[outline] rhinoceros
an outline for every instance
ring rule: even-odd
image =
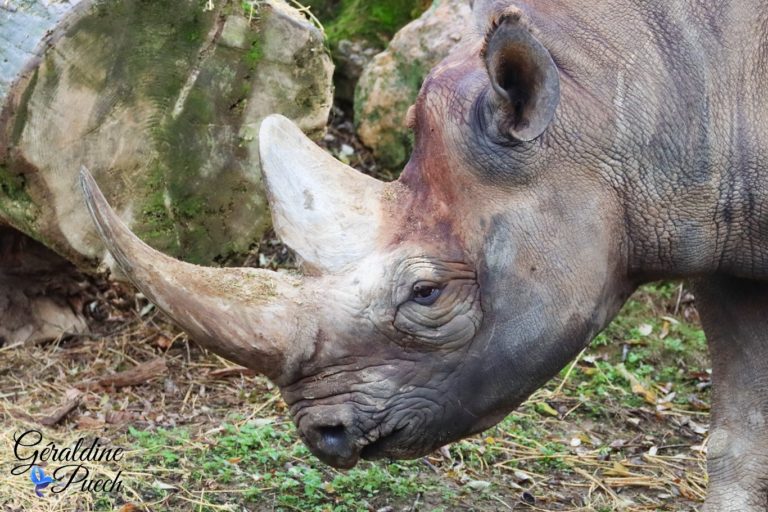
[[[81,177],[87,203],[108,250],[135,285],[201,344],[231,360],[261,372],[278,385],[304,441],[321,461],[346,469],[362,458],[412,458],[494,425],[572,359],[612,318],[639,284],[659,279],[692,278],[711,352],[715,390],[708,460],[710,479],[706,511],[764,511],[768,503],[768,217],[768,107],[762,88],[768,80],[768,4],[754,0],[737,2],[598,0],[478,1],[474,7],[477,25],[429,75],[406,119],[415,137],[414,153],[397,181],[384,184],[329,157],[283,116],[268,117],[260,128],[260,154],[276,233],[303,261],[302,276],[245,268],[201,268],[169,258],[139,241],[112,211],[86,170]]]

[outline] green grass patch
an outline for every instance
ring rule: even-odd
[[[168,487],[195,488],[206,486],[221,486],[231,490],[228,498],[211,496],[209,504],[212,508],[235,495],[240,502],[251,504],[275,503],[276,510],[291,510],[347,512],[368,509],[363,502],[376,503],[382,495],[388,499],[404,498],[437,489],[436,483],[430,482],[430,475],[422,476],[421,462],[363,463],[346,472],[336,471],[317,461],[300,441],[292,423],[260,420],[237,424],[237,417],[232,417],[233,422],[222,425],[214,434],[195,434],[188,428],[141,430],[130,428],[129,435],[143,466],[150,468],[176,468],[169,481],[143,490],[155,500],[168,499],[172,493]]]
[[[396,32],[403,26],[423,13],[432,4],[432,0],[310,0],[306,3],[318,17],[324,26],[330,46],[334,48],[342,39],[357,40],[361,39],[383,48]]]

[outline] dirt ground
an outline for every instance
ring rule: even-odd
[[[688,344],[699,344],[695,316],[690,308],[673,315],[676,285],[641,291],[611,328],[557,378],[497,427],[418,461],[365,463],[348,473],[324,467],[300,444],[280,398],[269,382],[198,348],[128,288],[109,289],[99,306],[109,312],[94,336],[72,337],[41,346],[0,349],[0,508],[10,511],[63,510],[369,510],[378,512],[428,510],[695,510],[703,498],[706,481],[704,465],[707,426],[708,376],[704,356]],[[79,438],[125,449],[125,457],[117,463],[87,462],[92,477],[111,478],[121,470],[122,492],[85,492],[75,484],[61,493],[36,497],[28,474],[14,476],[10,471],[20,463],[14,453],[14,436],[29,430],[41,431],[44,443],[71,447]],[[51,473],[60,463],[50,461],[42,466]],[[653,336],[677,341],[658,345]]]

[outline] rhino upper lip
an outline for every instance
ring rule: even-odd
[[[386,435],[382,435],[370,440],[363,438],[362,442],[357,445],[349,456],[345,457],[331,457],[321,452],[317,454],[318,458],[335,467],[346,469],[352,468],[358,463],[361,458],[366,460],[379,459],[383,458],[387,456],[387,448],[391,446],[393,440],[401,429],[396,429]]]

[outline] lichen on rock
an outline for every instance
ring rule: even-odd
[[[430,69],[439,63],[461,39],[464,30],[470,23],[471,11],[467,0],[435,0],[432,6],[421,17],[402,28],[395,36],[385,51],[377,55],[364,71],[358,83],[355,95],[355,120],[358,135],[364,144],[371,148],[382,166],[392,169],[398,168],[406,161],[412,146],[411,136],[404,122],[407,109],[415,101],[422,83]]]

